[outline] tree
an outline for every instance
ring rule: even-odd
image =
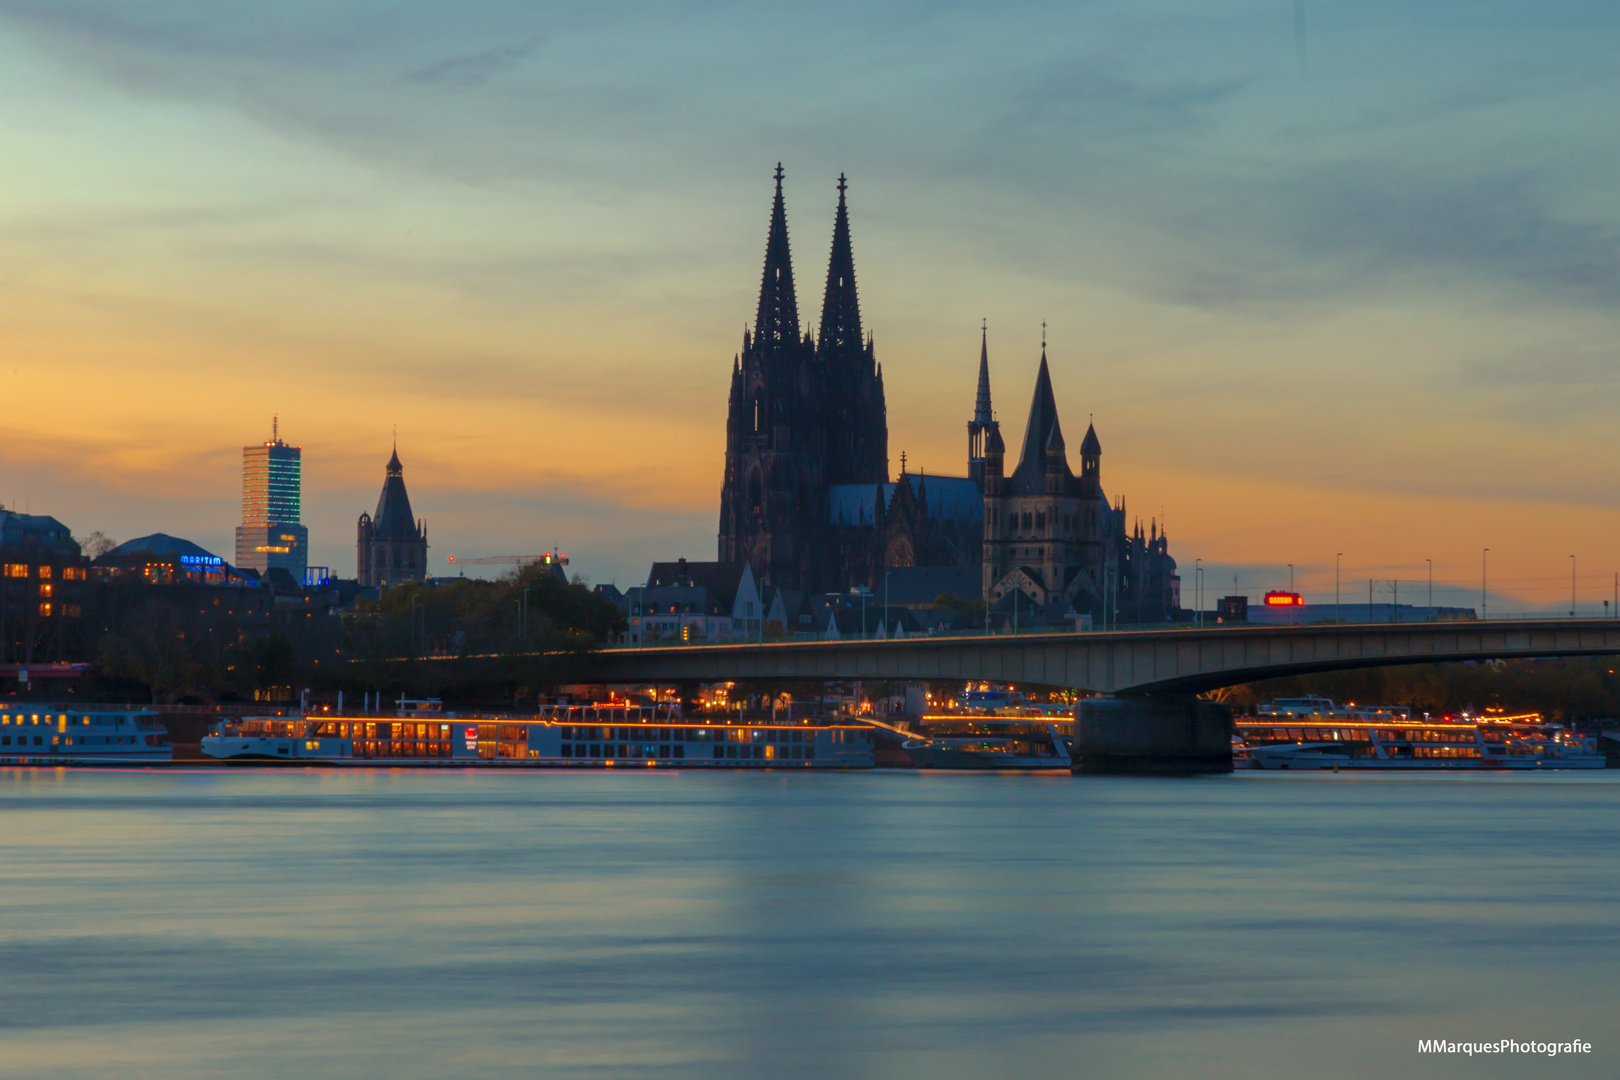
[[[118,546],[118,541],[99,531],[95,531],[85,538],[74,538],[74,542],[79,546],[82,553],[88,558],[93,559],[101,557]]]

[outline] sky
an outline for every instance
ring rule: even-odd
[[[847,174],[862,315],[885,371],[892,465],[963,475],[982,320],[987,320],[994,402],[1010,447],[1019,445],[1045,327],[1057,403],[1071,430],[1095,417],[1106,490],[1136,517],[1165,520],[1188,594],[1200,559],[1208,596],[1297,586],[1312,602],[1364,596],[1368,578],[1418,599],[1432,559],[1437,603],[1478,604],[1487,547],[1491,613],[1567,606],[1573,565],[1581,610],[1619,596],[1620,212],[1613,179],[1620,164],[1620,9],[1611,3],[1170,2],[1050,3],[427,3],[0,0],[0,503],[119,539],[168,531],[229,557],[240,510],[240,447],[267,438],[272,414],[303,455],[311,561],[352,576],[356,517],[375,506],[395,430],[415,511],[428,524],[431,562],[562,548],[589,581],[639,584],[653,558],[714,558],[729,371],[757,297],[775,164],[782,163],[802,316],[818,315],[840,172]]]

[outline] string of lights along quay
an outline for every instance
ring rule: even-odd
[[[323,717],[253,717],[220,721],[202,741],[202,754],[215,760],[254,764],[272,762],[361,767],[417,766],[848,769],[870,769],[875,765],[867,726],[810,721],[738,724],[714,721],[686,721],[649,706],[550,706],[535,718],[463,717],[442,714],[402,719]]]

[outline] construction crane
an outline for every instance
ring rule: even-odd
[[[558,552],[549,552],[542,555],[523,556],[513,555],[502,555],[477,558],[461,559],[451,554],[448,559],[451,564],[474,565],[515,565],[520,566],[533,564],[556,565],[568,566],[569,560],[565,554]]]

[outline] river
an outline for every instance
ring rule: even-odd
[[[0,782],[0,1077],[108,1077],[1121,1077],[1611,1076],[1619,1067],[1620,775],[1260,774],[1178,780],[880,772],[848,774],[656,772],[5,769]],[[1523,1056],[1447,1057],[1417,1053],[1418,1039],[1502,1039],[1590,1041],[1593,1053],[1552,1062]]]

